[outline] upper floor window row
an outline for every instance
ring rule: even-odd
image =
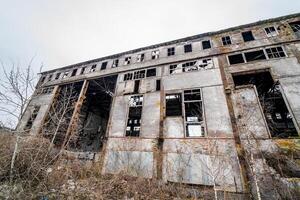
[[[259,50],[249,51],[241,53],[230,55],[228,55],[228,61],[230,65],[244,63],[246,63],[258,60],[263,60],[277,58],[286,57],[286,53],[284,51],[283,47],[279,46],[275,47],[273,47],[261,49]]]
[[[211,58],[207,58],[205,59],[201,59],[193,61],[186,62],[177,64],[173,64],[169,66],[169,73],[171,74],[175,74],[185,72],[196,71],[210,69],[214,68],[214,64]]]
[[[146,77],[151,77],[156,76],[156,68],[149,68],[151,69],[144,70],[140,70],[132,72],[127,72],[129,73],[124,74],[123,79],[123,81],[133,80],[137,80],[142,79]]]

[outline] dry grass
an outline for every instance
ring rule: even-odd
[[[18,143],[19,145],[12,176],[10,176],[10,166],[16,140],[15,136],[11,135],[0,135],[0,199],[95,199],[175,199],[203,199],[213,199],[213,191],[209,188],[194,188],[179,184],[166,184],[161,181],[151,179],[135,178],[120,174],[118,175],[102,175],[100,172],[100,167],[98,163],[86,163],[78,161],[57,160],[54,151],[48,152],[49,144],[47,140],[40,138],[22,138]]]

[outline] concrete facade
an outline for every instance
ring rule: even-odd
[[[265,177],[266,172],[259,169],[272,167],[266,165],[264,158],[260,156],[261,152],[277,152],[278,148],[274,141],[278,138],[268,124],[270,120],[267,116],[262,102],[259,85],[252,83],[238,84],[246,80],[241,76],[245,75],[251,79],[251,75],[266,72],[273,78],[271,85],[279,89],[287,109],[289,124],[293,124],[294,135],[285,136],[286,140],[297,137],[300,131],[300,14],[295,14],[214,32],[197,35],[80,63],[42,73],[37,89],[18,126],[18,130],[28,132],[33,135],[43,134],[44,124],[52,105],[56,102],[59,91],[62,86],[70,83],[84,81],[89,84],[86,90],[81,90],[70,121],[76,124],[80,117],[76,117],[76,112],[82,112],[81,104],[93,80],[98,80],[102,77],[117,76],[105,122],[105,132],[99,150],[91,153],[78,150],[76,155],[87,153],[86,158],[102,161],[102,173],[117,173],[124,171],[130,175],[161,179],[167,182],[178,182],[201,185],[214,186],[218,189],[233,192],[259,194],[278,195],[264,188],[265,181],[256,181],[261,177]],[[131,103],[133,96],[140,96],[141,110],[137,111],[138,103]],[[71,134],[76,128],[69,126],[66,132]],[[40,108],[33,118],[32,113],[36,107]],[[143,61],[137,59],[139,54],[144,54]],[[99,115],[93,123],[105,118]],[[257,179],[252,176],[253,171],[256,172]],[[151,76],[151,69],[157,69]],[[134,122],[129,122],[131,115]],[[280,122],[283,117],[277,116]],[[31,117],[32,122],[27,126]],[[117,59],[119,66],[115,65]]]

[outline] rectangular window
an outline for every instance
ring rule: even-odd
[[[202,46],[203,50],[206,49],[210,49],[211,48],[211,44],[210,40],[205,40],[207,41],[202,41]]]
[[[193,62],[187,62],[182,64],[182,68],[183,72],[185,72],[197,70],[197,66],[195,65],[196,63],[196,61],[191,61]]]
[[[31,129],[34,122],[40,109],[40,106],[34,106],[33,110],[26,124],[25,129],[25,130],[29,130]]]
[[[80,73],[81,75],[84,74],[86,67],[82,67]]]
[[[147,77],[151,77],[156,76],[156,68],[151,68],[153,69],[147,69],[146,76]]]
[[[159,57],[159,50],[154,50],[156,51],[152,51],[151,56],[152,59],[158,59]]]
[[[142,54],[138,54],[137,57],[137,62],[143,62],[145,57],[145,55],[143,52]]]
[[[192,52],[192,44],[186,44],[188,45],[184,45],[184,51],[185,53]]]
[[[278,35],[278,34],[274,26],[270,26],[272,27],[267,27],[264,29],[266,33],[267,36],[269,37],[273,37]]]
[[[282,47],[273,47],[271,48],[266,48],[266,52],[269,58],[275,58],[286,57],[285,53],[284,52]]]
[[[120,60],[117,59],[113,60],[112,68],[118,67],[119,61]]]
[[[139,93],[140,81],[141,80],[135,80],[134,85],[134,91],[132,92],[136,93]]]
[[[41,77],[41,81],[40,82],[41,84],[44,83],[44,82],[46,78],[46,76],[42,76],[44,77]]]
[[[135,96],[131,96],[129,102],[129,110],[127,123],[126,132],[126,136],[133,137],[139,137],[140,133],[141,125],[142,109],[143,103],[143,96],[141,95],[137,95]]]
[[[296,22],[289,23],[289,24],[294,32],[297,33],[299,33],[300,31],[300,21],[296,21]]]
[[[231,39],[230,36],[225,36],[223,37],[222,38],[222,42],[224,46],[227,45],[233,44],[231,43]]]
[[[124,74],[124,79],[123,80],[125,81],[132,80],[133,76],[133,73],[128,73]]]
[[[160,91],[161,87],[161,80],[156,80],[156,91]]]
[[[242,32],[242,36],[245,43],[246,42],[254,40],[254,35],[253,37],[252,31],[245,31],[247,32]]]
[[[101,65],[100,71],[101,70],[102,70],[106,69],[107,65],[107,62],[103,62]]]
[[[182,116],[182,100],[181,93],[176,93],[174,94],[167,94],[166,97],[166,116]]]
[[[246,52],[244,53],[246,61],[249,62],[257,60],[265,60],[266,58],[266,57],[263,50],[260,50],[256,51]]]
[[[52,76],[54,75],[50,74],[48,77],[48,81],[51,81],[52,80]]]
[[[234,64],[245,63],[244,59],[242,54],[236,54],[234,55],[229,55],[228,58],[229,62],[231,65]]]
[[[145,70],[139,70],[141,71],[136,71],[135,70],[134,75],[133,79],[140,79],[145,78]]]
[[[131,62],[131,57],[129,56],[130,57],[125,57],[124,65],[129,65]]]
[[[204,136],[204,127],[203,116],[202,101],[200,89],[196,89],[192,90],[185,90],[184,93],[184,104],[185,116],[186,132],[186,136],[189,137],[195,137]]]
[[[170,56],[175,55],[175,47],[170,47],[172,48],[168,48],[167,51],[167,55]]]
[[[56,73],[55,80],[59,79],[59,78],[61,74],[62,73]]]
[[[73,69],[71,75],[71,76],[75,76],[77,72],[77,69]]]
[[[91,69],[90,67],[90,72],[95,72],[96,70],[96,65],[92,65]]]
[[[170,65],[169,68],[169,72],[170,74],[181,73],[182,71],[181,67],[179,70],[179,67],[176,65]]]

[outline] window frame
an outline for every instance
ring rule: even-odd
[[[232,39],[230,35],[226,35],[226,36],[221,37],[221,41],[223,46],[233,45],[232,44]],[[228,40],[224,39],[223,41],[223,38],[227,38],[228,36],[230,43],[228,43]],[[224,40],[225,42],[227,44],[224,44]]]
[[[126,116],[126,124],[124,133],[124,137],[127,138],[140,138],[141,136],[142,131],[143,113],[143,109],[145,98],[143,94],[136,94],[132,95],[128,95],[129,100],[128,105]],[[138,136],[128,135],[127,135],[128,119],[129,121],[130,108],[132,107],[141,107],[140,125],[139,134]],[[130,102],[132,98],[132,97],[136,97],[137,96],[142,97],[142,104],[140,105],[132,106],[131,107]]]
[[[274,37],[278,36],[279,33],[278,32],[275,26],[267,26],[269,27],[264,27],[264,31],[267,37]],[[270,32],[269,34],[267,33],[267,29],[270,31],[270,28],[274,28],[275,32],[275,35],[274,32]]]
[[[167,48],[167,56],[169,57],[170,56],[174,56],[175,54],[175,47],[171,47]]]
[[[256,40],[255,39],[254,35],[253,34],[252,30],[247,30],[249,31],[245,31],[241,32],[241,36],[242,36],[244,42],[249,42]],[[246,33],[251,33],[251,35],[252,39],[250,40],[248,40],[246,41],[244,35],[242,35]]]
[[[190,44],[186,44],[182,47],[184,48],[184,53],[189,53],[193,52],[193,48],[192,43],[188,43]],[[188,48],[190,45],[190,51]]]
[[[212,48],[212,44],[210,39],[206,39],[208,40],[203,40],[201,41],[202,49],[203,50],[207,50]],[[206,48],[205,45],[208,45]],[[208,44],[203,44],[206,43]]]

